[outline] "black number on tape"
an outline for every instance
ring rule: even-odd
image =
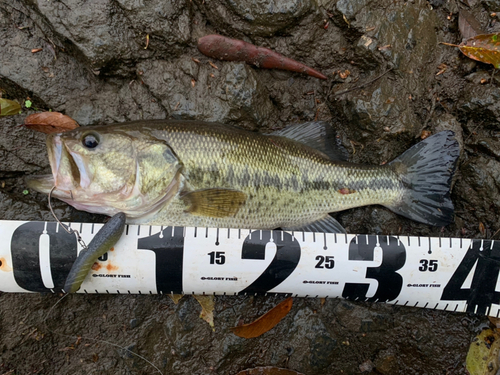
[[[342,295],[344,298],[355,299],[366,299],[369,301],[377,301],[386,302],[396,299],[401,291],[403,283],[403,279],[401,275],[395,272],[404,266],[406,259],[406,253],[404,245],[394,237],[379,236],[379,243],[377,243],[377,236],[370,236],[362,235],[352,239],[349,245],[349,251],[348,260],[374,261],[374,257],[375,247],[380,246],[382,253],[382,261],[379,267],[367,267],[366,278],[378,280],[378,286],[374,296],[367,299],[366,294],[370,284],[362,283],[346,283]]]
[[[299,262],[301,254],[301,249],[299,243],[289,233],[273,231],[274,235],[273,237],[276,248],[276,253],[272,261],[263,273],[250,285],[238,294],[244,294],[265,293],[282,283],[295,269]],[[242,246],[242,259],[252,259],[265,260],[265,249],[267,244],[271,242],[271,231],[255,231],[246,237]]]
[[[184,239],[182,227],[175,227],[172,236],[172,227],[166,227],[163,231],[151,236],[138,239],[138,249],[145,250],[150,250],[154,252],[156,257],[155,266],[156,264],[156,281],[158,293],[174,293],[178,294],[183,292],[182,284],[183,270]]]
[[[444,289],[440,300],[456,300],[467,301],[467,312],[475,312],[478,314],[485,314],[487,309],[492,303],[500,304],[500,292],[495,291],[500,269],[500,241],[494,242],[492,247],[492,241],[484,240],[472,240],[472,243],[457,269]],[[462,288],[464,283],[477,261],[477,263],[470,288]]]
[[[320,255],[315,258],[318,262],[315,267],[316,268],[321,269],[325,268],[329,269],[333,269],[335,264],[334,257],[332,256],[324,256]]]
[[[58,223],[47,223],[46,232],[44,234],[45,222],[29,222],[21,225],[15,229],[11,239],[11,248],[13,267],[13,272],[16,283],[22,288],[34,292],[48,292],[51,288],[47,288],[44,282],[51,278],[54,288],[54,292],[61,292],[66,278],[73,264],[77,257],[77,241],[74,234],[69,234],[61,228],[56,232]],[[40,244],[41,240],[48,244],[48,249],[41,249],[49,252],[50,276],[48,273],[48,269],[44,269],[44,275],[42,275],[40,253]]]
[[[214,264],[221,265],[225,264],[225,252],[221,251],[216,251],[218,252],[213,251],[207,254],[210,258],[210,264]]]
[[[422,259],[420,261],[419,271],[424,272],[428,271],[433,272],[437,271],[438,267],[438,260],[434,260]]]

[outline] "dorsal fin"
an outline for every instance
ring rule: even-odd
[[[348,161],[348,152],[342,145],[335,131],[330,124],[324,121],[320,121],[318,122],[309,122],[301,124],[295,124],[274,132],[270,134],[276,136],[280,136],[295,140],[324,153],[332,160],[341,161]]]

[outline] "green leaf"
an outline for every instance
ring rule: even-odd
[[[25,106],[26,108],[30,108],[32,106],[32,102],[30,100],[26,100],[25,102]]]
[[[15,115],[19,113],[21,109],[21,108],[20,104],[14,101],[6,99],[0,98],[0,116],[4,116]]]

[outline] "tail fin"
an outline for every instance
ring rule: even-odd
[[[428,138],[412,147],[389,164],[400,177],[405,190],[400,201],[393,205],[387,207],[398,214],[423,223],[436,226],[444,226],[452,222],[454,210],[450,197],[450,186],[460,152],[459,146],[452,131],[443,131]]]

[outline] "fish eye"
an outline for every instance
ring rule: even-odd
[[[99,142],[99,136],[95,133],[91,133],[87,134],[83,137],[82,142],[83,146],[84,146],[89,149],[92,149],[98,146]]]

